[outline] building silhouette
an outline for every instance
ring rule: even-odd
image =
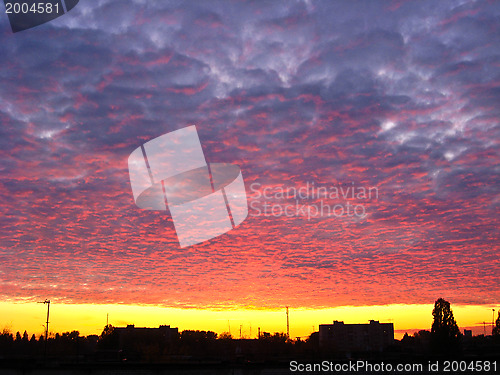
[[[322,349],[332,350],[340,352],[380,352],[394,343],[394,328],[393,323],[382,323],[371,319],[368,324],[346,324],[342,321],[334,321],[333,324],[324,324],[319,326],[319,344]]]
[[[170,325],[161,325],[157,328],[141,327],[136,327],[132,324],[125,327],[114,327],[114,331],[117,335],[120,349],[127,343],[148,341],[160,343],[168,343],[179,337],[178,328],[171,328]]]

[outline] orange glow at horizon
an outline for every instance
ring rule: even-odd
[[[209,330],[219,333],[231,331],[232,336],[238,339],[241,325],[242,337],[256,338],[259,326],[262,332],[286,332],[286,319],[285,310],[240,308],[236,309],[203,309],[197,308],[187,309],[152,306],[73,304],[65,304],[52,302],[50,312],[50,322],[49,326],[51,334],[77,330],[83,335],[100,334],[106,323],[106,317],[109,312],[109,323],[115,326],[124,326],[128,324],[145,327],[157,327],[164,324],[184,330]],[[334,319],[349,323],[367,323],[370,319],[394,323],[395,339],[401,339],[405,332],[412,333],[419,330],[431,330],[433,304],[406,305],[395,304],[372,306],[348,306],[320,309],[290,309],[290,338],[301,337],[306,338],[322,324],[330,324]],[[37,336],[43,334],[46,317],[46,305],[32,303],[0,302],[0,329],[7,329],[13,333],[26,330],[31,337],[33,333]],[[486,334],[491,333],[491,309],[496,306],[482,305],[453,305],[452,309],[456,320],[461,330],[473,328],[474,334],[483,334],[483,327],[478,322],[486,321]]]

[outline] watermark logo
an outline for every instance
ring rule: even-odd
[[[65,14],[75,7],[79,2],[79,0],[8,0],[4,0],[5,7],[5,11],[8,17],[13,33],[15,33],[35,27],[53,20]]]
[[[308,221],[313,218],[326,217],[363,219],[368,216],[366,205],[376,202],[379,198],[379,192],[377,187],[356,185],[355,183],[331,185],[319,185],[312,181],[308,181],[299,187],[291,186],[284,187],[280,185],[270,186],[264,186],[257,182],[250,184],[251,194],[249,198],[251,211],[249,216],[280,217],[305,217]]]
[[[192,125],[166,134],[149,141],[132,152],[128,159],[129,174],[131,186],[135,202],[138,207],[149,210],[165,210],[169,208],[181,248],[200,243],[226,233],[243,222],[248,214],[247,198],[243,178],[239,167],[233,164],[219,163],[207,163],[201,145],[196,128]]]

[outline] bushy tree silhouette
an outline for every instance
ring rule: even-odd
[[[111,324],[107,324],[104,328],[100,336],[99,335],[98,343],[99,347],[103,349],[118,349],[118,336],[114,328]]]
[[[232,335],[228,332],[225,332],[221,333],[218,337],[219,340],[229,340],[233,339]]]
[[[435,354],[444,354],[449,355],[458,354],[460,346],[461,333],[455,320],[450,305],[450,303],[442,298],[439,298],[435,303],[432,314],[434,318],[431,329],[431,341],[433,350]]]

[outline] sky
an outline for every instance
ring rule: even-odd
[[[20,306],[26,304],[38,319],[40,307],[32,303],[49,298],[54,306],[94,306],[102,318],[101,306],[149,306],[174,310],[178,319],[189,311],[223,311],[219,317],[225,323],[228,311],[276,311],[287,306],[295,310],[322,311],[349,306],[368,309],[363,318],[394,319],[379,312],[382,306],[428,306],[440,297],[485,313],[468,317],[467,326],[491,319],[491,309],[500,304],[499,218],[500,194],[500,3],[492,1],[251,1],[213,1],[207,2],[82,0],[71,12],[46,24],[13,35],[3,9],[0,18],[0,297],[4,312],[0,324],[11,325]],[[250,206],[247,219],[233,230],[205,242],[181,249],[169,212],[140,210],[134,203],[127,166],[128,156],[145,141],[195,124],[207,160],[240,166]],[[313,211],[320,206],[337,207],[335,216]],[[311,325],[333,321],[323,317]],[[328,195],[315,194],[320,186]],[[350,204],[358,211],[345,212]]]

